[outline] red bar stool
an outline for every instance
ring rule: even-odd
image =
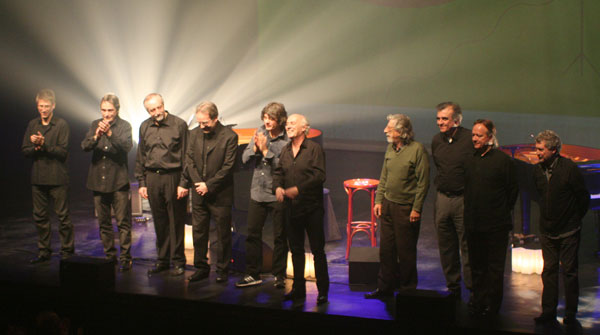
[[[375,179],[362,179],[352,179],[344,181],[344,188],[348,196],[348,211],[347,234],[347,246],[345,259],[348,259],[350,247],[352,243],[352,239],[355,234],[359,232],[366,232],[370,237],[371,243],[371,247],[375,247],[377,242],[376,241],[375,232],[377,228],[377,224],[373,207],[374,207],[375,194],[379,181]],[[371,221],[353,221],[353,194],[360,190],[364,190],[370,193],[371,201]]]

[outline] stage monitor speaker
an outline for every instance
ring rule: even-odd
[[[402,325],[416,329],[446,329],[454,324],[456,303],[455,299],[446,291],[440,292],[431,290],[407,289],[399,292],[396,296],[396,320]]]
[[[233,232],[232,235],[232,260],[230,266],[231,270],[236,271],[241,273],[245,273],[246,269],[246,250],[245,245],[247,236],[242,234],[237,233]],[[263,262],[262,266],[261,273],[270,273],[272,270],[273,253],[273,249],[269,245],[262,241],[262,256]]]
[[[60,261],[60,284],[62,288],[84,292],[88,292],[113,290],[115,286],[115,265],[113,262],[103,258],[98,258],[83,256],[73,256]]]
[[[348,260],[349,266],[349,284],[358,284],[367,285],[376,284],[380,265],[379,260],[379,247],[351,247]]]

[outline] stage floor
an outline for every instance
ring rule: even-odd
[[[133,270],[116,274],[115,291],[123,294],[219,304],[223,306],[252,308],[309,313],[322,316],[359,318],[380,324],[386,329],[395,321],[395,301],[365,300],[363,294],[375,288],[367,286],[352,286],[348,284],[348,265],[345,259],[345,195],[338,180],[346,177],[342,173],[328,179],[339,226],[342,232],[342,240],[327,243],[326,248],[331,284],[329,303],[321,306],[316,305],[316,288],[313,281],[307,283],[307,298],[303,305],[282,300],[283,294],[291,288],[291,280],[286,280],[286,290],[273,288],[273,276],[264,273],[262,285],[241,289],[234,287],[242,274],[233,272],[227,284],[216,284],[214,270],[208,279],[190,284],[185,278],[193,273],[193,267],[188,265],[185,276],[173,277],[166,273],[148,277],[145,272],[153,265],[156,255],[153,222],[133,223]],[[500,314],[491,321],[472,320],[468,317],[466,305],[469,293],[463,286],[462,302],[457,302],[456,327],[469,333],[492,333],[559,334],[566,331],[561,323],[545,329],[535,325],[533,318],[540,314],[541,279],[539,275],[528,275],[506,272],[504,298]],[[0,274],[4,289],[10,289],[9,285],[23,285],[59,287],[59,256],[54,254],[50,262],[33,266],[27,262],[37,254],[37,233],[28,213],[5,218],[0,226]],[[590,252],[582,253],[580,265],[580,283],[581,291],[578,318],[581,326],[574,333],[600,334],[600,263]],[[431,190],[425,206],[418,247],[418,259],[419,289],[444,291],[445,283],[440,264],[436,238],[432,222],[433,198]],[[102,257],[103,253],[93,212],[91,194],[85,193],[71,196],[71,215],[75,226],[77,255]],[[245,234],[245,210],[234,209],[234,220],[236,231]],[[329,151],[328,162],[338,160],[342,162],[346,152]],[[368,246],[368,240],[363,233],[354,238],[354,246]],[[53,250],[58,251],[59,244],[55,218],[53,218]],[[266,244],[271,244],[271,227],[267,224],[263,238]],[[560,299],[559,309],[560,321],[564,310],[564,300]],[[185,250],[190,262],[194,250]],[[355,215],[365,215],[364,209],[357,211]],[[594,223],[590,217],[586,217],[586,223]],[[340,186],[335,191],[331,183]],[[350,171],[346,174],[357,176],[355,172]],[[365,177],[378,178],[372,175],[361,175]],[[150,212],[143,215],[151,218]],[[380,153],[372,154],[379,157]]]

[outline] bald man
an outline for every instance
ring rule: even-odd
[[[304,232],[306,231],[314,258],[315,270],[318,291],[317,304],[327,303],[328,299],[329,280],[326,256],[324,250],[325,240],[323,222],[324,211],[323,204],[323,184],[325,180],[325,159],[323,151],[319,144],[307,139],[309,128],[308,120],[302,115],[293,113],[286,122],[286,131],[290,141],[281,151],[279,163],[274,173],[273,188],[275,192],[277,201],[285,203],[285,219],[289,245],[291,250],[294,275],[292,290],[285,296],[284,300],[304,300],[306,295],[304,272],[305,263],[304,244]]]

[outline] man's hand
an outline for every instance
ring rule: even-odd
[[[41,133],[39,130],[37,133],[30,136],[30,140],[34,145],[35,143],[35,150],[39,150],[43,146],[45,142],[45,138],[44,137]]]
[[[278,202],[283,202],[285,197],[285,190],[283,188],[279,187],[276,190],[276,198]]]
[[[146,199],[148,199],[148,196],[147,187],[140,187],[138,190],[139,195],[143,198]]]
[[[262,132],[258,132],[255,138],[255,142],[256,146],[261,153],[262,153],[264,157],[268,151],[267,142],[267,138]]]
[[[380,218],[381,214],[381,208],[382,208],[381,204],[375,204],[373,208],[375,216],[378,218]]]
[[[421,215],[420,213],[414,210],[412,210],[410,214],[410,222],[416,222],[420,221]]]
[[[189,189],[178,186],[177,189],[177,198],[178,200],[183,198],[187,196],[188,194],[188,190]]]
[[[198,194],[203,196],[207,194],[208,193],[208,189],[205,182],[198,182],[193,185],[195,185],[195,189]]]
[[[298,196],[299,192],[297,186],[293,186],[295,187],[292,187],[285,189],[285,196],[291,199],[295,199]]]

